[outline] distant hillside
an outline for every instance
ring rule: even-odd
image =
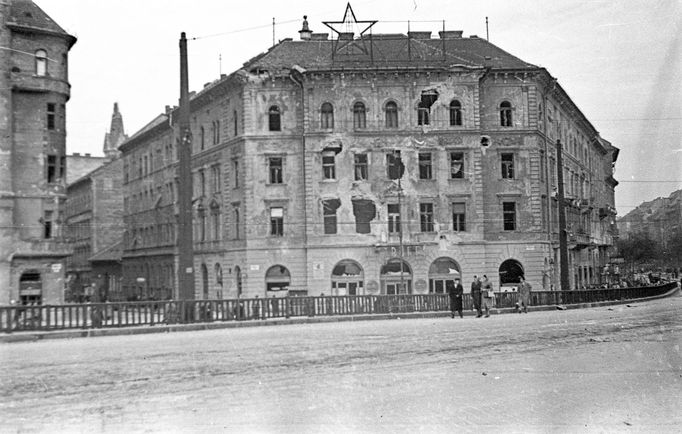
[[[672,235],[679,233],[682,229],[682,189],[672,193],[669,197],[665,198],[660,197],[648,202],[644,202],[636,208],[621,218],[617,219],[617,224],[620,238],[625,239],[629,238],[636,234],[647,234],[649,238],[665,246]]]

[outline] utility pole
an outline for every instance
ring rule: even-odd
[[[178,206],[179,210],[177,243],[178,251],[178,267],[177,271],[178,291],[178,298],[182,300],[191,300],[195,298],[195,291],[193,267],[192,200],[192,190],[191,156],[192,140],[190,125],[190,109],[188,81],[187,41],[185,32],[182,32],[179,44],[180,50],[180,94],[177,145],[178,162]]]
[[[557,155],[557,170],[558,192],[559,233],[560,267],[560,290],[568,290],[570,286],[569,280],[568,259],[568,254],[567,235],[564,196],[563,166],[562,145],[560,139],[557,139],[556,145]]]

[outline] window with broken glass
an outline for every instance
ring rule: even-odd
[[[279,207],[270,208],[270,236],[283,236],[283,227],[284,221],[283,208]]]
[[[322,104],[321,109],[320,125],[321,129],[334,129],[334,116],[333,107],[331,103],[326,102]]]
[[[366,128],[366,109],[364,103],[360,102],[356,102],[353,106],[353,121],[354,129],[362,129]]]
[[[420,101],[417,109],[418,113],[418,125],[430,125],[431,109],[432,106],[438,98],[438,93],[434,90],[427,90],[422,92]]]
[[[515,208],[516,202],[503,202],[503,227],[505,231],[514,231],[516,228],[516,213]]]
[[[501,153],[501,175],[503,179],[514,179],[514,153]]]
[[[396,234],[400,232],[401,219],[400,210],[399,204],[387,204],[388,224],[388,234]]]
[[[428,180],[432,179],[432,154],[429,152],[420,152],[418,156],[419,164],[419,179]]]
[[[450,126],[462,126],[462,108],[461,103],[457,100],[453,100],[450,104]]]
[[[464,178],[464,154],[460,152],[450,152],[450,179],[460,179]]]
[[[354,179],[357,181],[364,180],[368,180],[368,165],[367,154],[361,153],[363,154],[354,154]]]
[[[323,201],[323,212],[324,234],[337,234],[337,210],[340,206],[340,199],[329,199]]]
[[[271,157],[268,159],[269,165],[269,184],[283,184],[283,159],[280,157]]]
[[[420,203],[420,228],[421,232],[434,232],[433,207],[433,203]]]
[[[452,204],[452,209],[453,231],[457,232],[466,231],[466,206],[464,202],[457,202]]]
[[[398,108],[396,102],[391,101],[386,104],[385,108],[386,126],[388,128],[398,128]]]
[[[322,155],[322,163],[323,173],[324,179],[335,179],[335,151],[325,151]]]
[[[387,166],[387,175],[389,179],[394,180],[401,178],[404,172],[404,166],[402,162],[401,156],[401,152],[398,150],[396,150],[386,154]]]
[[[500,125],[504,127],[509,127],[513,126],[512,111],[512,104],[508,101],[503,101],[500,105],[499,110],[500,108]]]

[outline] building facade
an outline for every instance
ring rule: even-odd
[[[118,147],[128,138],[124,130],[122,116],[115,102],[109,131],[105,135],[103,150],[105,155],[103,164],[68,185],[67,190],[67,198],[64,211],[65,219],[65,235],[71,244],[74,253],[67,259],[67,301],[80,301],[92,299],[94,291],[100,291],[99,298],[120,298],[120,288],[121,268],[120,247],[123,235],[123,197],[122,190],[123,172],[122,161],[118,156]],[[93,258],[103,263],[104,275],[93,269]]]
[[[68,243],[63,240],[61,211],[66,195],[66,104],[70,96],[70,85],[68,81],[68,52],[77,39],[67,33],[30,0],[12,0],[0,2],[0,80],[0,208],[0,304],[7,304],[14,300],[25,303],[57,303],[63,300],[65,258],[70,252]]]
[[[312,33],[305,22],[300,41],[286,39],[248,62],[239,70],[212,83],[191,97],[195,281],[197,298],[253,296],[427,293],[445,291],[445,283],[458,277],[466,283],[486,273],[501,290],[513,290],[522,274],[538,289],[559,287],[557,140],[563,145],[572,289],[599,283],[599,266],[607,262],[614,235],[614,191],[613,166],[618,150],[603,139],[548,71],[522,61],[479,37],[463,37],[461,31],[419,32],[367,35]],[[166,253],[167,268],[174,254],[175,221],[171,213],[175,189],[177,128],[165,123],[162,131],[123,145],[125,193],[129,206],[123,262],[142,275],[123,284],[132,287],[152,275],[173,276],[174,271],[154,271],[140,244]],[[163,203],[170,211],[155,220]]]

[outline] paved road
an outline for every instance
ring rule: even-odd
[[[580,310],[536,312],[525,315],[500,315],[489,318],[390,320],[229,329],[209,331],[0,344],[0,432],[493,432],[679,432],[682,428],[682,355],[680,351],[682,296],[642,303]]]

